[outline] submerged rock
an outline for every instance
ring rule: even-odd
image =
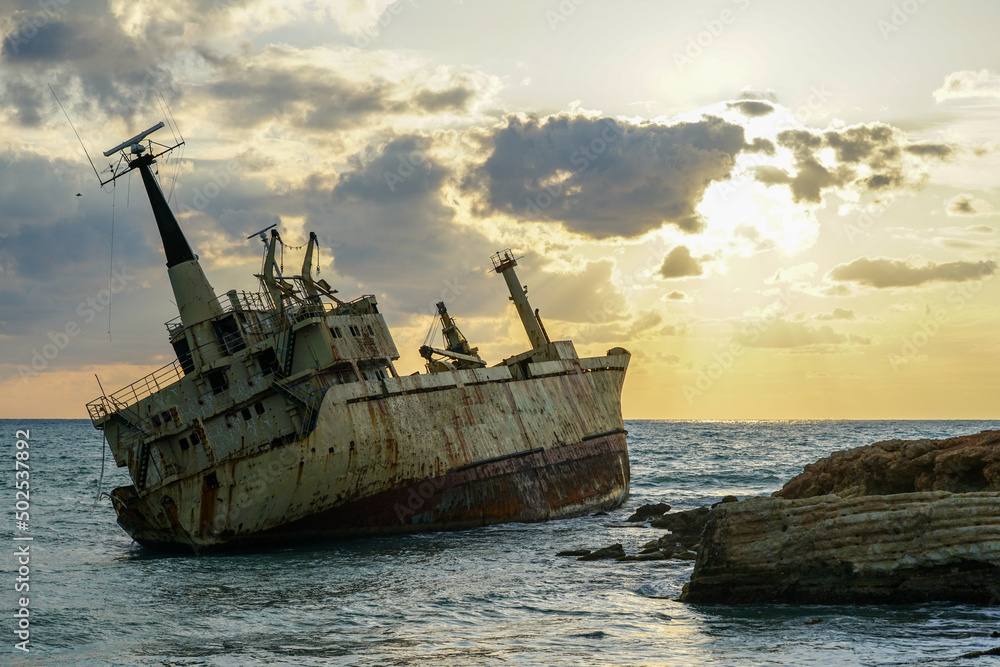
[[[665,528],[671,531],[670,540],[685,547],[692,547],[700,542],[703,529],[711,511],[707,506],[691,510],[666,514],[650,522],[650,527]]]
[[[623,547],[619,542],[608,547],[602,548],[582,556],[576,560],[586,561],[624,557],[626,554]]]
[[[616,560],[620,562],[637,561],[644,561],[665,560],[669,557],[661,551],[657,550],[642,552],[636,555],[627,555],[616,558]]]
[[[580,550],[568,550],[559,552],[555,554],[558,557],[576,557],[588,555],[592,552],[586,549],[582,549]]]
[[[670,505],[663,503],[651,504],[643,505],[636,509],[635,513],[627,519],[628,522],[643,521],[652,518],[661,516],[671,509]]]

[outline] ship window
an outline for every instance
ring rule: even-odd
[[[163,423],[168,423],[173,421],[171,413],[168,411],[164,411],[160,413],[160,417]]]
[[[204,477],[205,486],[207,490],[211,490],[218,489],[220,485],[215,471],[214,471]]]
[[[370,326],[372,325],[367,325],[367,329],[369,333],[369,334],[374,335],[374,332],[372,327]]]
[[[263,415],[265,411],[265,409],[261,401],[254,404],[254,409],[257,415]]]
[[[201,443],[200,437],[197,431],[193,431],[190,436],[190,440],[192,445],[197,445]]]
[[[208,379],[213,392],[213,393],[218,394],[227,389],[229,385],[225,370],[223,369],[218,369],[209,373],[208,374]]]
[[[155,428],[160,426],[161,422],[160,415],[156,414],[152,415],[150,419],[151,419],[152,426]]]
[[[353,325],[350,325],[349,328],[352,335],[356,337],[360,336],[360,330],[357,326]]]
[[[181,437],[179,441],[180,448],[182,451],[186,451],[190,446],[188,439],[185,437]]]
[[[358,379],[353,367],[350,363],[342,363],[331,367],[330,371],[332,380],[336,384],[343,384],[357,382]]]
[[[172,343],[175,352],[184,374],[188,374],[194,371],[195,367],[187,339],[182,335],[180,338]]]
[[[365,380],[383,380],[390,376],[388,369],[388,362],[384,359],[379,359],[375,360],[363,361],[359,363],[359,368]]]
[[[244,349],[246,346],[235,318],[232,313],[220,319],[212,322],[216,334],[225,355],[231,355]]]
[[[241,411],[241,415],[245,422],[246,421],[250,421],[252,415],[249,409],[244,407]]]
[[[331,330],[332,335],[336,338],[343,338],[342,332],[341,331],[339,327],[332,327]]]
[[[258,364],[264,374],[274,374],[278,372],[279,368],[277,357],[273,348],[268,347],[255,356]]]

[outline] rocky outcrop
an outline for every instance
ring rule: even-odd
[[[801,499],[759,498],[717,507],[707,522],[692,578],[681,596],[687,602],[757,603],[774,601],[825,604],[844,603],[903,603],[933,601],[958,601],[985,604],[1000,601],[1000,492],[952,494],[945,491],[845,498],[832,495]]]
[[[691,580],[681,597],[688,602],[906,603],[932,601],[951,601],[990,604],[1000,603],[1000,431],[944,440],[888,441],[831,455],[809,466],[770,498],[757,498],[714,506],[707,518]]]
[[[923,491],[947,491],[955,493],[986,491],[1000,491],[1000,431],[985,431],[978,434],[941,440],[890,440],[839,452],[806,466],[803,472],[784,485],[774,496],[787,499],[836,494],[842,497],[896,494]]]

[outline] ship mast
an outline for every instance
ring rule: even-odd
[[[529,339],[532,349],[536,349],[545,345],[550,342],[540,322],[537,312],[532,310],[526,295],[527,290],[521,284],[514,270],[518,264],[511,250],[507,249],[493,255],[492,260],[495,271],[503,275],[515,306]]]
[[[183,142],[171,147],[159,146],[163,149],[156,154],[141,142],[150,134],[164,126],[161,122],[104,153],[106,158],[120,151],[121,158],[111,177],[101,185],[110,182],[135,169],[139,170],[150,202],[164,250],[168,275],[179,312],[182,326],[186,328],[215,316],[222,314],[216,295],[167,202],[151,170],[156,158],[180,146]],[[153,147],[153,142],[149,140],[149,148]]]

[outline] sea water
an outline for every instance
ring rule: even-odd
[[[223,555],[161,555],[137,546],[117,525],[107,497],[95,503],[104,454],[103,490],[129,483],[102,446],[101,435],[85,421],[0,420],[2,495],[0,510],[4,558],[1,574],[0,664],[61,665],[861,665],[978,665],[998,658],[958,659],[961,655],[1000,646],[1000,608],[949,604],[858,606],[694,606],[675,601],[693,569],[690,561],[584,562],[554,555],[561,550],[603,547],[620,541],[630,554],[665,531],[623,521],[637,505],[662,501],[682,510],[711,503],[728,494],[744,497],[770,494],[811,462],[835,451],[890,438],[939,438],[1000,428],[1000,422],[940,421],[626,421],[632,468],[631,496],[622,508],[607,515],[536,524],[509,524],[458,532],[368,539]],[[30,431],[30,518],[25,531],[14,523],[15,440],[19,429]],[[15,649],[18,598],[29,595],[30,653]],[[30,593],[15,593],[18,545],[30,544]]]

